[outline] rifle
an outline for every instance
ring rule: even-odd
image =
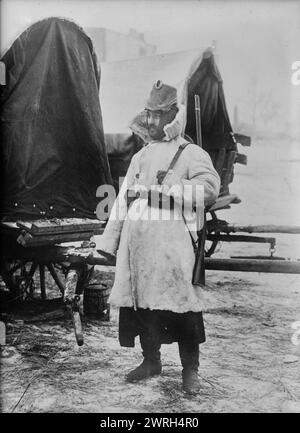
[[[205,265],[204,261],[205,253],[206,228],[206,223],[205,210],[204,212],[204,221],[202,229],[198,233],[198,238],[197,243],[194,243],[195,259],[195,264],[193,270],[192,285],[205,285]]]
[[[204,211],[204,220],[202,229],[198,233],[198,238],[197,243],[193,242],[194,246],[195,256],[195,263],[193,271],[192,284],[195,285],[205,285],[205,266],[204,261],[205,251],[206,229],[206,222],[205,209]],[[194,95],[195,105],[195,116],[196,124],[197,144],[202,147],[201,120],[201,112],[200,99],[199,95]]]

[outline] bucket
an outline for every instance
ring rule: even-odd
[[[87,285],[84,289],[83,301],[83,305],[84,313],[87,317],[104,321],[110,321],[110,307],[107,301],[110,293],[110,289],[104,284],[97,284],[91,284]]]

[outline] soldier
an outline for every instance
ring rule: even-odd
[[[178,342],[180,359],[182,364],[182,380],[183,390],[191,394],[199,393],[200,385],[198,376],[199,358],[199,344],[205,342],[205,333],[202,314],[203,303],[201,286],[192,284],[192,277],[195,260],[195,256],[191,238],[197,233],[196,209],[200,214],[203,225],[204,206],[214,202],[218,195],[220,186],[220,179],[212,164],[210,156],[200,147],[183,139],[184,117],[182,106],[178,106],[176,88],[158,81],[154,84],[142,115],[137,117],[141,128],[141,118],[146,118],[144,136],[148,135],[148,144],[133,156],[127,174],[112,210],[104,233],[98,246],[103,250],[117,255],[115,279],[109,299],[110,304],[120,308],[119,319],[119,339],[121,346],[134,347],[135,337],[139,335],[144,361],[136,368],[127,374],[127,381],[134,382],[160,374],[162,370],[160,348],[162,343]],[[170,163],[181,145],[185,145],[173,168],[169,171]]]

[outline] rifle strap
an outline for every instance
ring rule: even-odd
[[[186,143],[181,144],[178,149],[173,158],[166,173],[166,176],[168,172],[173,169],[182,152],[187,146],[187,145],[191,143],[188,142],[184,142]],[[200,241],[200,235],[198,232],[198,237],[197,241],[195,241],[189,229],[188,230],[190,235],[192,243],[195,252],[197,249],[198,245],[197,245]],[[188,226],[183,213],[182,212],[182,216],[185,224],[187,228],[189,227]],[[163,180],[165,178],[164,176]]]
[[[169,171],[173,169],[182,152],[187,146],[189,144],[190,144],[189,142],[185,142],[179,146],[177,151],[174,156],[166,172],[166,174],[162,180],[161,183],[162,183],[166,176]]]

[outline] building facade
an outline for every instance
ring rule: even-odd
[[[85,29],[93,41],[94,46],[99,62],[107,62],[123,60],[144,56],[153,55],[156,53],[156,46],[146,43],[143,34],[131,28],[127,35],[104,28],[90,27]]]

